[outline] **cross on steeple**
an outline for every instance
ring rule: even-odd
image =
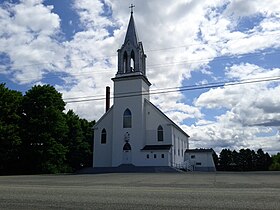
[[[129,8],[131,9],[131,15],[133,12],[133,7],[134,9],[135,5],[131,4]]]

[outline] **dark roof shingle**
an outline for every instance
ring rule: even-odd
[[[170,144],[166,145],[149,145],[143,146],[145,147],[141,150],[170,150],[170,149],[172,145]]]

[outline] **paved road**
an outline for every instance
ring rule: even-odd
[[[26,176],[4,176],[0,177],[0,209],[280,209],[280,173],[198,173],[166,174],[162,173],[146,174],[106,174],[84,175],[48,175]]]

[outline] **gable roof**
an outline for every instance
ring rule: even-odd
[[[97,121],[93,127],[93,129],[97,129],[96,128],[101,121],[113,110],[113,105],[112,105],[107,112],[103,114],[101,118]]]
[[[158,108],[148,100],[146,99],[145,98],[145,102],[150,105],[158,112],[163,116],[164,116],[165,119],[170,122],[171,126],[172,125],[180,131],[185,135],[188,137],[191,137],[182,129],[174,122],[166,115]]]

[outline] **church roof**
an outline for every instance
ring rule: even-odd
[[[141,150],[170,150],[170,149],[172,145],[170,144],[166,145],[149,145],[143,146],[145,147]]]
[[[129,23],[128,28],[126,34],[124,43],[127,43],[127,41],[130,41],[130,43],[134,44],[136,47],[138,43],[138,37],[136,31],[133,15],[133,12],[131,12],[130,20]]]
[[[211,152],[211,153],[215,151],[212,149],[186,149],[186,151],[184,152],[189,153],[187,152],[196,153],[204,153]]]
[[[146,99],[145,98],[145,102],[149,104],[157,111],[163,115],[161,116],[164,116],[170,123],[172,125],[188,137],[191,137],[182,129],[174,122],[165,114],[158,108],[152,103],[148,100]]]
[[[102,115],[102,116],[95,124],[92,128],[94,130],[95,128],[96,130],[98,126],[101,121],[105,118],[106,118],[107,115],[111,114],[111,113],[113,109],[113,105],[112,105],[107,112]]]

